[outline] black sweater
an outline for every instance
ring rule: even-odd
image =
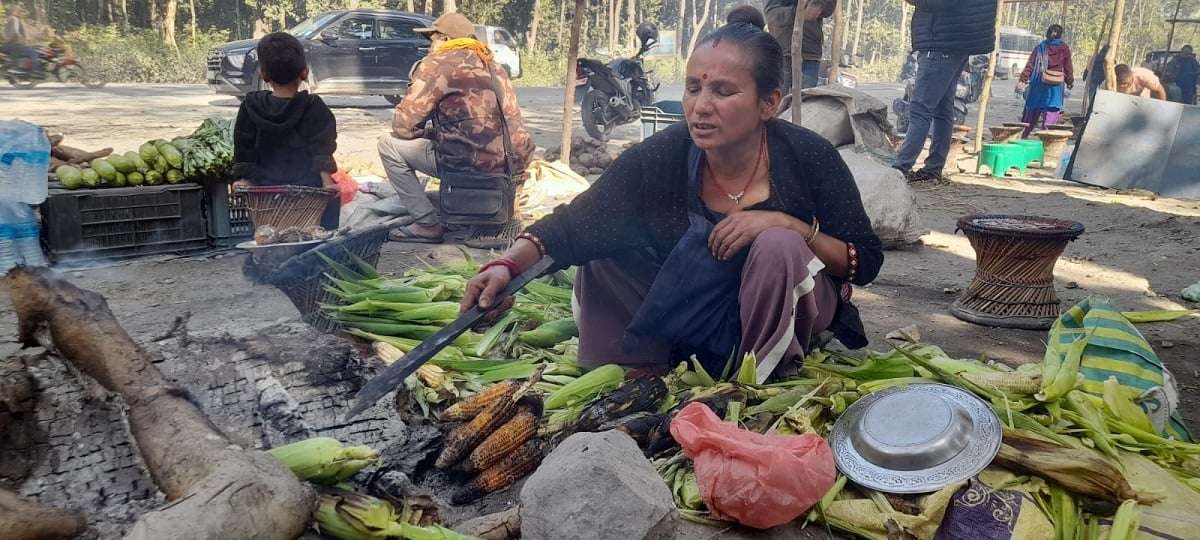
[[[663,260],[688,227],[687,208],[687,158],[693,144],[685,123],[676,124],[624,152],[587,191],[530,227],[530,232],[543,241],[547,254],[563,265],[577,265],[638,249],[650,248]],[[853,284],[866,285],[877,276],[883,261],[882,245],[872,228],[851,172],[833,146],[818,134],[785,121],[773,120],[768,123],[768,148],[771,170],[771,194],[767,200],[747,209],[781,211],[810,224],[814,215],[819,219],[822,233],[856,245],[859,255],[859,265]],[[856,313],[837,316],[861,337],[862,327]]]
[[[234,172],[238,179],[244,178],[256,185],[295,185],[322,187],[320,172],[335,172],[337,167],[332,155],[336,149],[336,123],[333,114],[318,96],[302,91],[290,99],[273,97],[269,91],[257,91],[247,94],[239,110],[234,131]]]

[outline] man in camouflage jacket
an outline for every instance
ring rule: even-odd
[[[378,147],[385,170],[403,205],[415,220],[413,224],[392,231],[392,238],[399,241],[440,242],[445,232],[416,172],[437,176],[438,170],[500,174],[507,172],[499,106],[494,88],[500,88],[504,114],[512,145],[512,174],[515,180],[522,177],[534,151],[532,139],[525,129],[517,100],[505,71],[491,61],[491,52],[474,38],[474,25],[461,13],[447,13],[438,18],[430,28],[417,29],[431,39],[431,53],[414,67],[408,92],[394,111],[392,132],[380,138]]]

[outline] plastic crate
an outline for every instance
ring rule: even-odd
[[[208,235],[214,246],[222,247],[230,247],[253,237],[254,228],[249,216],[249,211],[245,194],[236,192],[230,184],[218,183],[211,183],[206,186],[206,216],[208,227]]]
[[[681,101],[659,101],[654,106],[641,108],[640,113],[642,131],[640,139],[644,140],[673,124],[683,121],[684,117]]]
[[[51,258],[56,261],[120,258],[154,254],[201,250],[209,247],[202,207],[204,190],[197,184],[181,184],[90,190],[51,190],[48,199],[42,206],[43,238]]]

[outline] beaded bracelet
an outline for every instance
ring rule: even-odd
[[[531,233],[527,232],[524,232],[517,236],[517,239],[524,239],[530,242],[535,245],[541,257],[545,257],[545,247],[541,239]]]
[[[493,267],[502,266],[509,270],[510,274],[510,277],[515,277],[521,274],[521,268],[514,260],[503,258],[493,260],[482,265],[479,269],[478,273],[482,273]]]
[[[848,257],[847,272],[847,280],[852,281],[855,279],[859,264],[858,251],[854,244],[847,242],[847,253]]]

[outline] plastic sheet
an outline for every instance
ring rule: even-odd
[[[765,529],[785,524],[801,516],[831,488],[835,480],[835,467],[831,449],[824,439],[814,434],[789,436],[757,434],[722,421],[704,404],[692,403],[680,411],[672,421],[670,431],[685,453],[692,460],[703,500],[716,518],[733,520],[750,527]]]

